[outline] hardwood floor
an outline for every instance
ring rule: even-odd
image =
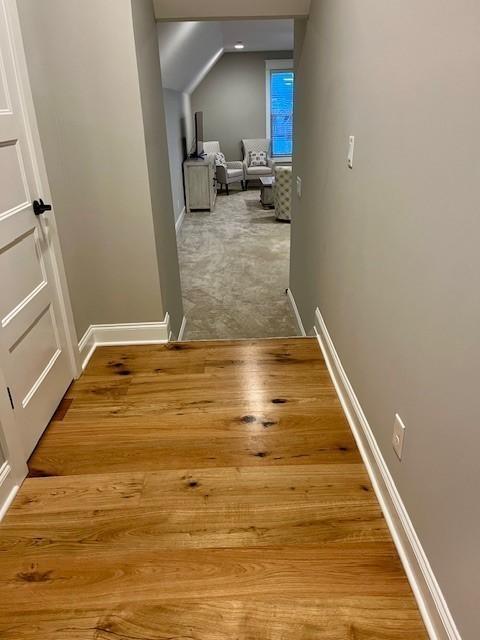
[[[0,638],[7,640],[330,640],[420,640],[428,638],[410,588],[317,345],[313,338],[228,342],[181,343],[159,346],[98,349],[81,379],[72,385],[29,462],[30,474],[0,527]]]

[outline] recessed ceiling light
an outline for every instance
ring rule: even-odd
[[[239,42],[241,41],[237,42],[234,46],[235,49],[244,49],[245,45],[241,42]]]

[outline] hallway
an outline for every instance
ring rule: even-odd
[[[315,339],[177,343],[139,347],[105,347],[97,349],[84,375],[72,385],[29,462],[30,474],[0,527],[0,635],[3,640],[101,640],[124,639],[267,640],[421,640],[427,638],[413,595]]]
[[[0,345],[0,640],[427,640],[479,640],[480,512],[478,508],[480,415],[476,370],[480,355],[480,296],[472,286],[479,264],[480,2],[424,0],[418,3],[351,0],[245,0],[240,3],[211,0],[0,0]],[[260,205],[260,184],[265,198],[291,225]],[[230,185],[230,195],[217,193],[218,185]]]
[[[214,213],[196,211],[186,215],[179,237],[179,257],[185,313],[187,318],[185,340],[257,338],[296,336],[298,332],[292,312],[285,293],[289,280],[290,225],[275,220],[273,209],[263,209],[259,200],[259,190],[253,189],[245,192],[232,190],[229,196],[219,193]]]

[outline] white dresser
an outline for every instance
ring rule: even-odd
[[[215,206],[216,194],[215,167],[214,156],[209,156],[204,159],[191,159],[184,161],[184,172],[186,199],[186,208],[187,212],[194,210],[206,210],[213,211]]]

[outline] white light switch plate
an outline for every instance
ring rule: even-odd
[[[347,160],[348,167],[353,170],[353,164],[354,148],[355,140],[354,136],[350,136],[349,139],[349,146]]]
[[[298,197],[301,198],[302,192],[302,181],[301,177],[297,176],[296,181],[296,188]]]
[[[398,414],[396,414],[395,418],[393,434],[392,443],[395,451],[400,461],[402,459],[404,440],[405,432],[406,428]]]

